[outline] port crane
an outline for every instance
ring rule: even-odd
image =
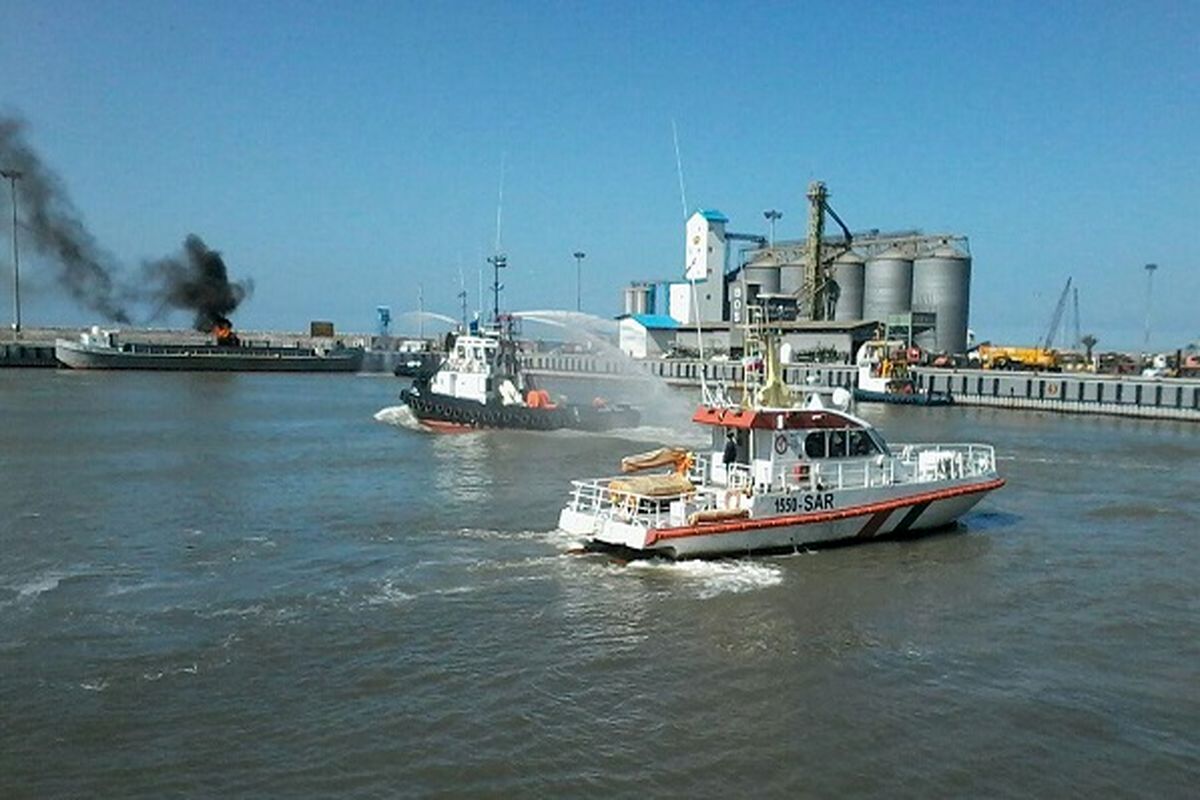
[[[1072,278],[1069,276],[1057,303],[1050,322],[1048,330],[1041,342],[1041,348],[1048,351],[1052,349],[1061,324],[1071,290]],[[1076,316],[1076,337],[1078,340],[1078,307],[1076,294],[1075,312]]]
[[[1062,323],[1068,300],[1071,296],[1072,278],[1069,277],[1059,297],[1046,332],[1033,347],[1025,347],[994,345],[983,345],[978,348],[977,352],[981,365],[984,369],[1009,369],[1058,371],[1062,368],[1059,354],[1053,347]],[[1076,337],[1078,340],[1078,309],[1076,292]]]

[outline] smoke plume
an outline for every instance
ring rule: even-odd
[[[219,252],[209,249],[199,236],[190,233],[184,243],[182,256],[165,258],[145,264],[143,268],[150,291],[150,297],[160,303],[156,317],[169,308],[194,312],[194,326],[197,330],[210,331],[219,323],[228,323],[227,318],[253,289],[253,281],[233,282],[229,280],[226,266]]]
[[[140,282],[131,285],[117,262],[97,244],[68,196],[62,180],[46,166],[26,140],[24,120],[0,113],[0,169],[19,172],[17,195],[21,250],[31,247],[57,270],[56,280],[79,304],[102,315],[108,321],[132,323],[128,307],[142,302],[151,305],[149,320],[159,319],[171,308],[192,312],[196,329],[208,331],[226,318],[252,290],[252,281],[230,282],[225,264],[219,253],[208,248],[200,237],[190,233],[184,243],[182,254],[144,263]],[[1,186],[0,207],[10,214],[8,186]],[[0,219],[0,229],[7,238],[12,232]]]
[[[53,263],[58,270],[57,280],[77,302],[110,320],[127,323],[131,321],[124,305],[128,298],[118,282],[116,269],[111,257],[101,249],[85,227],[58,177],[46,167],[24,138],[25,122],[0,113],[0,168],[21,173],[17,186],[21,247],[30,246]],[[7,207],[10,193],[5,190],[3,204]]]

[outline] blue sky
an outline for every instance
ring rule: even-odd
[[[255,292],[234,317],[240,327],[300,328],[321,317],[345,329],[370,329],[376,304],[415,309],[419,282],[428,307],[455,316],[460,266],[474,298],[478,267],[493,247],[501,159],[506,161],[503,244],[510,260],[505,304],[511,308],[574,307],[574,250],[585,250],[584,309],[607,316],[620,311],[620,287],[632,279],[677,277],[683,270],[683,222],[670,129],[677,121],[689,205],[720,208],[737,231],[764,232],[763,208],[782,209],[779,237],[802,237],[806,184],[826,180],[835,210],[854,228],[918,228],[967,234],[975,257],[971,326],[987,339],[1031,340],[1042,334],[1068,275],[1079,285],[1083,326],[1108,346],[1140,346],[1146,306],[1145,262],[1157,261],[1152,343],[1166,349],[1200,337],[1200,5],[1194,2],[1084,3],[543,3],[61,2],[8,0],[0,10],[0,108],[26,118],[29,139],[58,173],[97,239],[129,265],[176,250],[189,231],[223,252],[234,277],[254,277]],[[31,255],[24,315],[28,324],[93,321],[52,292]]]

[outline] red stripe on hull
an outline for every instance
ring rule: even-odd
[[[781,516],[739,523],[715,523],[703,526],[668,528],[651,531],[647,537],[647,546],[662,540],[702,535],[735,533],[780,527],[815,524],[886,512],[924,502],[930,503],[959,496],[995,490],[1005,485],[1006,481],[1001,477],[984,483],[956,487],[848,508],[810,514]]]

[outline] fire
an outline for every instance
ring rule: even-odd
[[[231,323],[228,319],[220,318],[214,322],[212,329],[212,333],[216,340],[217,345],[222,346],[236,347],[240,345],[240,340],[234,331]]]

